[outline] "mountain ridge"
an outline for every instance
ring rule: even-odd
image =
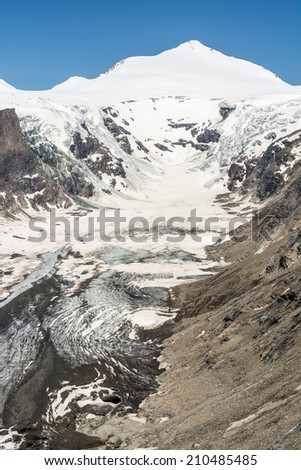
[[[261,66],[243,59],[232,57],[204,45],[198,41],[192,40],[153,56],[135,56],[123,59],[117,63],[107,71],[92,79],[78,76],[72,76],[48,90],[36,91],[21,91],[25,93],[60,99],[65,95],[66,101],[69,97],[78,102],[82,94],[81,102],[86,98],[92,98],[98,102],[104,101],[121,101],[131,99],[153,98],[171,95],[179,95],[212,98],[217,98],[219,93],[225,98],[235,97],[236,99],[267,94],[293,91],[294,87],[281,80],[277,75]],[[4,82],[2,87],[0,81],[0,90],[16,92],[20,92]]]
[[[67,81],[57,85],[49,91],[52,95],[63,93],[93,94],[98,101],[107,97],[112,100],[122,100],[160,97],[166,95],[201,96],[214,98],[220,93],[222,97],[237,96],[248,97],[253,94],[289,91],[292,87],[264,68],[248,61],[227,56],[196,41],[190,41],[153,56],[141,56],[127,58],[119,62],[108,71],[96,78],[88,80],[82,77],[71,77]],[[122,89],[121,94],[118,89]]]

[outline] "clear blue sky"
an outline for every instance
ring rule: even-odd
[[[27,89],[47,89],[75,75],[92,78],[105,71],[120,59],[135,55],[152,55],[173,47],[191,39],[195,39],[224,53],[255,62],[275,72],[284,80],[292,84],[301,84],[301,0],[246,0],[85,0],[39,0],[2,0],[0,11],[0,77],[18,88]]]

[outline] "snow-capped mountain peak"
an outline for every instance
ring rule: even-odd
[[[273,73],[253,63],[225,55],[206,46],[197,41],[189,41],[174,48],[153,56],[130,57],[118,63],[107,72],[94,79],[89,80],[78,77],[73,77],[52,89],[50,93],[60,95],[80,95],[82,100],[86,97],[98,102],[111,102],[152,98],[160,98],[166,96],[183,96],[195,98],[232,98],[239,99],[266,94],[288,92],[294,88],[284,82]]]
[[[75,76],[47,91],[27,92],[36,96],[62,101],[67,104],[110,104],[124,101],[166,97],[171,96],[181,96],[190,98],[211,99],[215,98],[238,100],[269,94],[284,93],[294,91],[295,87],[284,82],[273,73],[253,63],[226,55],[202,44],[198,41],[192,40],[153,56],[146,56],[130,57],[120,61],[106,72],[93,79]],[[6,93],[16,92],[15,88],[0,79],[0,93]]]

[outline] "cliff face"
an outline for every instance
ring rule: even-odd
[[[10,152],[19,152],[28,153],[29,150],[26,144],[22,135],[17,115],[13,109],[5,109],[0,111],[0,134],[1,138],[0,143],[0,153],[2,157],[1,163],[3,163],[3,154]]]
[[[53,179],[55,173],[45,166],[39,157],[39,155],[30,148],[22,134],[18,117],[14,109],[0,110],[0,208],[4,213],[17,212],[24,210],[30,206],[34,208],[42,207],[47,208],[47,204],[64,205],[71,204],[60,187]]]

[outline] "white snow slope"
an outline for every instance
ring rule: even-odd
[[[153,57],[133,57],[122,61],[105,74],[101,75],[97,78],[90,80],[79,77],[73,77],[51,90],[51,97],[60,94],[90,97],[100,102],[109,101],[110,102],[135,99],[156,98],[166,96],[185,96],[203,98],[235,97],[236,98],[250,97],[265,93],[289,91],[291,87],[282,81],[272,73],[259,66],[249,62],[230,57],[207,47],[196,41],[191,41]]]
[[[237,99],[248,98],[264,94],[281,93],[295,89],[284,82],[273,73],[253,63],[225,55],[217,51],[203,45],[197,41],[189,41],[175,48],[154,56],[128,58],[118,63],[107,72],[94,79],[88,79],[81,77],[72,77],[50,90],[36,92],[39,96],[67,100],[71,98],[71,103],[88,101],[100,104],[131,100],[172,96],[188,96],[192,98],[233,98]],[[16,90],[0,79],[0,93]]]

